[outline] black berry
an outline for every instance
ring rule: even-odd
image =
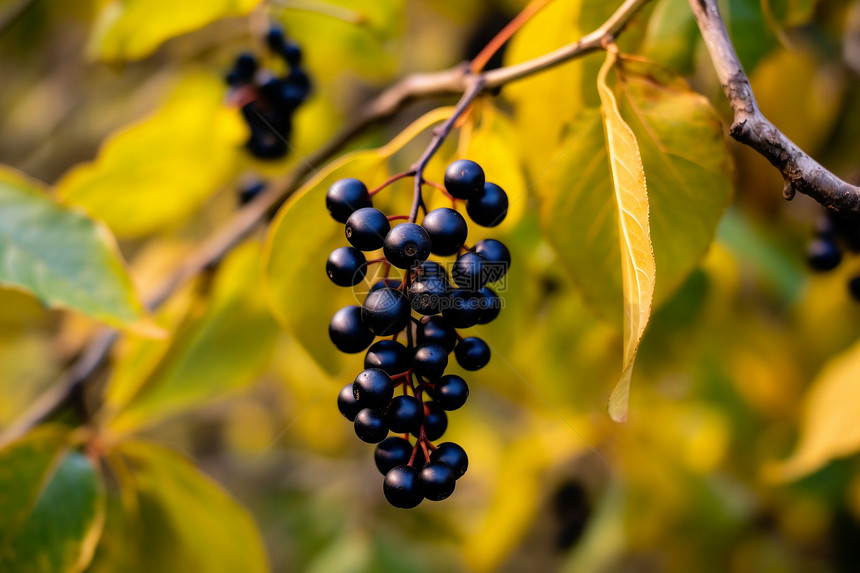
[[[372,207],[371,199],[364,183],[359,180],[351,178],[345,178],[337,181],[329,187],[326,197],[326,206],[333,218],[338,222],[345,223],[352,213],[361,208]]]
[[[482,300],[482,296],[475,292],[464,289],[456,289],[451,293],[448,308],[443,309],[443,317],[455,328],[468,328],[478,324],[482,312],[481,308]]]
[[[446,463],[453,471],[455,478],[458,479],[465,474],[468,467],[468,458],[464,449],[454,442],[445,442],[438,445],[436,449],[430,453],[430,461],[440,461]]]
[[[431,316],[424,321],[419,327],[417,331],[417,340],[419,344],[427,344],[431,343],[440,345],[449,353],[454,350],[457,340],[457,336],[456,331],[446,318],[439,316]]]
[[[842,253],[837,244],[830,241],[822,239],[815,239],[809,245],[807,251],[807,261],[809,266],[816,271],[828,271],[837,267],[842,259]]]
[[[391,229],[384,239],[383,252],[389,263],[398,268],[407,269],[425,261],[430,253],[431,242],[428,234],[421,226],[413,223],[403,223]]]
[[[433,501],[440,501],[448,497],[453,493],[456,483],[456,479],[453,469],[447,464],[442,461],[430,461],[424,465],[419,474],[419,489],[426,499]]]
[[[446,412],[434,402],[424,402],[424,422],[423,426],[425,431],[425,435],[428,440],[433,441],[441,437],[447,429],[448,422]],[[418,437],[418,432],[413,430],[412,435]]]
[[[337,404],[339,410],[343,416],[347,418],[350,422],[354,421],[357,414],[363,407],[359,405],[353,390],[353,383],[349,383],[342,388],[338,395]]]
[[[448,363],[448,353],[442,346],[435,344],[426,344],[418,347],[415,351],[413,361],[413,369],[415,374],[432,381],[442,376]]]
[[[458,343],[454,351],[457,361],[462,368],[472,371],[478,370],[484,367],[490,361],[490,349],[484,340],[476,337],[466,337]]]
[[[487,324],[496,318],[500,312],[501,308],[501,300],[495,292],[490,288],[486,286],[480,289],[479,293],[481,296],[481,311],[478,323],[481,324]]]
[[[352,247],[341,247],[334,250],[330,255],[326,264],[326,272],[332,282],[339,286],[354,286],[363,280],[366,272],[366,259],[362,252]]]
[[[486,261],[482,266],[485,282],[494,282],[502,278],[507,272],[511,263],[511,256],[506,246],[498,240],[492,239],[484,239],[477,242],[474,247],[474,252],[482,256]]]
[[[381,211],[368,207],[357,210],[350,215],[345,224],[345,235],[350,244],[362,251],[371,251],[381,248],[386,235],[390,230],[390,224],[387,218]]]
[[[422,403],[416,397],[405,395],[393,397],[386,411],[386,421],[391,431],[399,433],[417,432],[421,425],[424,419],[424,411]]]
[[[356,435],[363,441],[369,443],[379,443],[388,436],[388,428],[384,419],[384,411],[380,409],[363,408],[356,416],[354,422],[354,427]]]
[[[390,470],[386,475],[383,482],[383,492],[388,502],[393,506],[399,508],[407,509],[415,507],[420,504],[424,497],[420,491],[418,485],[418,469],[407,465],[400,465]]]
[[[411,357],[409,352],[405,346],[393,340],[381,340],[374,343],[368,350],[364,362],[364,368],[376,368],[382,370],[391,376],[404,372],[410,368],[411,364]]]
[[[468,214],[473,221],[479,225],[486,227],[493,227],[501,223],[504,219],[507,213],[508,205],[508,200],[507,195],[503,189],[497,185],[488,182],[483,185],[482,192],[471,198],[466,203],[466,209]]]
[[[484,277],[483,264],[487,261],[480,255],[473,252],[466,252],[456,260],[452,268],[452,278],[458,287],[472,291],[477,291],[484,286],[485,282]]]
[[[450,286],[446,278],[438,274],[421,274],[416,276],[411,285],[409,292],[410,307],[419,313],[425,315],[431,315],[438,314],[447,304],[447,300],[450,294]]]
[[[361,321],[361,307],[354,305],[341,308],[334,314],[329,326],[329,334],[332,341],[341,352],[348,353],[356,353],[362,351],[373,342],[374,336]]]
[[[413,447],[408,440],[401,437],[391,436],[386,438],[376,446],[374,454],[375,464],[380,472],[385,475],[392,469],[397,466],[407,464],[413,452]],[[420,446],[417,452],[421,453]],[[417,461],[418,455],[415,456]]]
[[[479,164],[469,160],[457,160],[450,164],[446,170],[444,177],[444,185],[449,194],[455,198],[468,200],[477,195],[483,187],[485,182],[485,175]]]
[[[402,291],[390,288],[384,288],[372,292],[368,294],[362,307],[362,322],[368,327],[370,331],[379,336],[393,335],[404,329],[410,321],[410,306],[407,298]]]
[[[353,391],[357,401],[364,408],[383,408],[388,405],[392,398],[394,390],[394,385],[389,375],[379,369],[370,368],[363,371],[355,378],[353,385]]]
[[[450,208],[438,208],[426,214],[422,221],[422,225],[429,235],[431,242],[431,253],[438,255],[445,256],[456,254],[466,241],[468,229],[466,221],[460,213]]]
[[[469,395],[469,389],[467,384],[463,378],[459,376],[450,374],[441,377],[436,383],[433,392],[434,401],[443,409],[449,411],[458,409],[464,405]]]

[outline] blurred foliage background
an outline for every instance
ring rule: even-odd
[[[860,262],[850,257],[832,273],[813,274],[804,266],[805,246],[823,209],[803,196],[785,203],[779,173],[753,151],[730,142],[709,147],[690,136],[681,143],[693,153],[726,158],[690,179],[692,194],[712,199],[709,230],[658,301],[639,353],[627,424],[612,423],[605,402],[621,366],[620,324],[592,301],[583,266],[604,264],[603,250],[580,248],[593,216],[574,210],[547,214],[547,206],[579,183],[580,164],[601,150],[579,144],[570,150],[570,136],[582,133],[581,119],[596,103],[595,75],[602,56],[592,55],[515,84],[477,102],[472,123],[456,133],[427,172],[436,181],[450,157],[476,158],[513,199],[509,218],[490,234],[508,244],[514,257],[500,318],[478,329],[494,351],[490,366],[467,376],[472,392],[468,406],[452,415],[447,437],[465,446],[470,468],[452,499],[402,512],[386,505],[372,453],[335,409],[336,393],[361,369],[361,355],[338,356],[326,337],[327,318],[349,298],[326,282],[322,261],[342,237],[318,200],[305,214],[318,231],[281,247],[290,257],[269,263],[294,268],[289,284],[262,285],[265,229],[261,229],[217,266],[181,289],[151,318],[169,337],[148,339],[146,328],[126,330],[98,393],[95,425],[81,431],[72,412],[0,451],[0,508],[14,507],[15,491],[28,500],[45,465],[57,473],[26,525],[0,517],[0,559],[12,571],[301,571],[324,573],[465,571],[674,572],[847,572],[860,570],[860,386],[860,305],[849,297],[846,282],[860,272]],[[137,293],[147,293],[202,240],[224,225],[238,208],[237,189],[248,181],[286,173],[319,147],[385,87],[409,73],[444,69],[470,58],[526,4],[521,0],[324,0],[119,1],[0,0],[0,162],[45,183],[56,200],[103,222],[117,239]],[[721,6],[763,112],[803,149],[846,180],[858,183],[856,135],[860,127],[860,1],[728,0]],[[29,293],[0,288],[0,426],[8,426],[49,387],[99,327],[79,312],[48,308]],[[260,40],[273,22],[301,44],[315,92],[295,117],[290,154],[279,162],[256,161],[241,148],[247,134],[223,78],[238,52],[252,50],[277,71]],[[656,0],[634,19],[620,41],[622,52],[650,58],[707,97],[724,126],[732,120],[685,1]],[[617,6],[598,0],[557,0],[522,28],[494,64],[519,62],[572,41],[599,24]],[[362,151],[335,172],[379,181],[412,163],[430,140],[427,129],[383,155]],[[349,143],[350,150],[380,149],[423,114],[455,100],[442,98],[416,102]],[[693,240],[683,221],[694,214],[679,200],[669,210],[681,230],[667,233],[667,245]],[[392,212],[408,203],[408,184],[396,185],[388,198]],[[52,555],[31,568],[9,566],[29,554]],[[72,520],[77,515],[81,528],[40,527]],[[62,446],[70,430],[86,448]],[[70,496],[62,479],[78,485]]]

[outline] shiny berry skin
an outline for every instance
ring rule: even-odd
[[[409,289],[409,298],[411,308],[417,312],[424,315],[431,315],[438,314],[447,304],[447,299],[450,295],[450,285],[445,277],[435,274],[423,274],[415,277]]]
[[[361,321],[361,306],[351,305],[339,309],[332,318],[329,327],[329,334],[332,341],[341,352],[348,353],[357,353],[363,351],[373,342],[374,336]]]
[[[491,288],[484,286],[478,293],[482,296],[481,305],[481,313],[479,319],[478,324],[487,324],[496,318],[500,312],[501,308],[501,300],[495,292]]]
[[[837,267],[840,263],[842,259],[842,253],[838,245],[830,241],[822,239],[815,239],[809,245],[807,251],[807,263],[813,270],[822,272],[831,270]]]
[[[477,242],[473,247],[474,252],[482,256],[487,261],[483,266],[485,282],[495,282],[504,276],[507,272],[511,263],[511,256],[506,246],[500,241],[493,239],[484,239]]]
[[[418,344],[437,344],[441,346],[449,353],[454,350],[457,340],[457,336],[456,331],[449,321],[443,317],[439,316],[431,316],[418,327],[417,334],[417,340]]]
[[[446,170],[444,177],[444,185],[449,194],[455,198],[467,200],[477,195],[483,188],[485,181],[485,175],[483,169],[475,162],[468,160],[457,160],[450,164]]]
[[[357,210],[350,215],[345,224],[345,235],[350,244],[361,251],[372,251],[381,248],[385,237],[390,230],[390,224],[385,214],[374,208],[366,207]]]
[[[448,422],[446,412],[434,402],[424,402],[424,428],[426,437],[431,441],[435,441],[443,435],[447,428]],[[417,437],[419,432],[415,431],[411,434]]]
[[[468,458],[464,449],[454,442],[445,442],[438,445],[436,449],[430,453],[430,461],[440,461],[446,463],[453,471],[456,480],[466,473],[468,466]]]
[[[442,256],[455,255],[466,241],[468,230],[467,223],[461,214],[452,208],[437,208],[427,214],[422,221],[421,225],[427,232],[431,241],[431,253]]]
[[[472,291],[477,291],[484,286],[485,282],[484,277],[483,264],[487,261],[480,255],[473,252],[466,252],[456,260],[452,268],[452,278],[458,287]]]
[[[391,340],[380,340],[373,344],[368,350],[364,362],[364,368],[374,368],[382,370],[391,376],[404,372],[411,367],[411,357],[410,353],[404,345],[398,342]]]
[[[393,398],[388,406],[386,410],[386,421],[391,431],[398,433],[417,432],[421,425],[424,419],[424,411],[422,403],[416,397],[405,395],[401,395]]]
[[[416,468],[406,465],[401,465],[390,470],[386,475],[383,482],[383,492],[386,499],[393,507],[405,509],[409,509],[415,507],[420,504],[424,497],[418,487],[418,476],[419,472]]]
[[[397,279],[381,279],[372,285],[368,292],[373,292],[380,289],[384,288],[388,288],[399,289],[401,285],[401,281]]]
[[[419,225],[412,223],[403,223],[394,227],[385,237],[383,244],[383,252],[387,261],[397,268],[406,269],[410,268],[425,261],[430,253],[431,242],[426,230]]]
[[[442,376],[448,363],[448,354],[442,346],[435,344],[427,344],[416,347],[413,359],[413,370],[417,376],[421,376],[432,381]]]
[[[353,383],[349,383],[343,387],[338,395],[337,404],[339,410],[343,416],[347,418],[350,422],[354,422],[357,413],[364,408],[359,405],[353,390]]]
[[[434,261],[427,260],[422,263],[415,270],[419,276],[436,276],[444,278],[447,283],[448,280],[448,275],[444,267],[440,264]]]
[[[384,336],[396,334],[408,325],[411,316],[409,302],[405,294],[401,291],[390,288],[383,288],[368,294],[362,306],[362,321],[370,331],[379,336]]]
[[[378,443],[385,439],[388,435],[388,428],[384,418],[384,409],[379,409],[363,408],[356,416],[354,422],[354,429],[356,434],[362,441],[373,444]]]
[[[353,385],[353,392],[359,404],[364,408],[383,408],[387,406],[392,399],[394,389],[394,385],[390,377],[383,370],[371,368],[363,371],[355,378]]]
[[[491,353],[489,348],[485,341],[476,337],[467,337],[460,341],[454,351],[457,361],[461,367],[467,370],[473,371],[481,369],[489,362]]]
[[[372,207],[372,202],[365,184],[359,180],[351,178],[345,178],[337,181],[330,186],[327,192],[326,199],[326,206],[333,218],[340,223],[345,223],[352,213],[361,208]]]
[[[363,280],[366,273],[366,259],[362,252],[352,247],[340,247],[331,252],[326,264],[326,272],[332,282],[339,286],[354,286]]]
[[[266,42],[270,50],[274,52],[278,52],[286,45],[286,39],[283,30],[279,28],[273,27],[268,32],[265,37]]]
[[[455,289],[451,294],[451,296],[448,308],[443,309],[443,317],[455,328],[468,328],[478,324],[482,312],[481,307],[482,296],[477,293],[464,289]]]
[[[469,395],[469,389],[467,384],[463,378],[459,376],[450,374],[441,377],[436,383],[433,392],[434,401],[443,409],[447,411],[457,410],[465,404]]]
[[[445,499],[451,495],[455,489],[456,479],[453,469],[447,464],[441,461],[430,461],[424,465],[419,474],[419,489],[426,499],[433,501],[440,501]]]
[[[408,440],[401,437],[391,436],[386,438],[376,446],[374,453],[374,460],[377,467],[380,472],[385,475],[392,469],[397,466],[407,464],[413,452],[413,447]],[[415,458],[417,460],[422,451],[420,446]]]
[[[852,297],[854,301],[860,302],[860,276],[855,276],[848,281],[848,288],[850,296]]]
[[[503,189],[497,185],[488,182],[484,184],[482,192],[471,198],[466,203],[466,209],[468,214],[473,221],[479,225],[486,227],[493,227],[501,223],[504,219],[507,213],[508,205],[508,199],[507,195]]]

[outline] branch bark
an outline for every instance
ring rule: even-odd
[[[824,206],[846,216],[860,217],[860,188],[845,182],[825,168],[797,146],[764,116],[758,106],[749,81],[739,60],[720,14],[716,0],[688,0],[709,53],[719,80],[734,113],[734,120],[730,129],[731,136],[739,142],[751,147],[767,159],[782,173],[784,181],[783,196],[790,201],[798,191],[811,197]]]
[[[551,68],[595,50],[601,49],[622,31],[631,18],[650,0],[626,0],[604,24],[578,41],[527,62],[476,74],[470,73],[468,63],[441,72],[414,74],[406,77],[381,93],[362,109],[352,122],[314,153],[308,156],[290,173],[271,182],[260,196],[237,212],[233,218],[200,246],[190,257],[164,280],[144,301],[152,312],[166,301],[179,287],[208,267],[218,262],[247,236],[265,217],[267,212],[294,192],[306,178],[368,127],[392,116],[413,100],[441,96],[462,95],[472,90],[483,92]],[[0,434],[0,445],[7,443],[50,416],[60,408],[81,396],[85,385],[106,363],[114,344],[119,338],[119,333],[111,329],[105,329],[98,333],[58,381],[34,402],[32,406]]]

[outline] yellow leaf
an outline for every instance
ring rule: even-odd
[[[614,421],[626,421],[630,381],[639,343],[649,320],[653,298],[656,269],[650,235],[648,198],[644,172],[637,141],[631,129],[621,117],[614,94],[607,84],[607,74],[614,64],[618,55],[610,50],[598,76],[598,86],[606,140],[619,223],[620,244],[622,259],[622,278],[624,298],[623,343],[623,361],[621,378],[612,392],[609,402],[609,412]]]
[[[116,235],[125,238],[139,237],[181,222],[201,206],[206,199],[231,179],[244,131],[237,113],[223,106],[224,89],[218,77],[202,73],[195,73],[184,78],[164,105],[151,117],[110,137],[100,150],[97,160],[73,168],[57,184],[57,196],[67,203],[82,207],[92,216],[106,223]]]
[[[776,481],[787,481],[797,479],[817,470],[833,459],[851,455],[860,450],[860,426],[857,422],[857,404],[860,399],[860,342],[835,358],[826,365],[807,391],[804,399],[799,442],[793,454],[784,462],[765,468],[765,476]]]
[[[196,0],[113,0],[104,4],[99,13],[89,41],[88,52],[93,57],[105,60],[136,60],[147,56],[156,50],[161,43],[173,37],[193,31],[222,18],[248,14],[261,0],[207,0],[203,2]]]

